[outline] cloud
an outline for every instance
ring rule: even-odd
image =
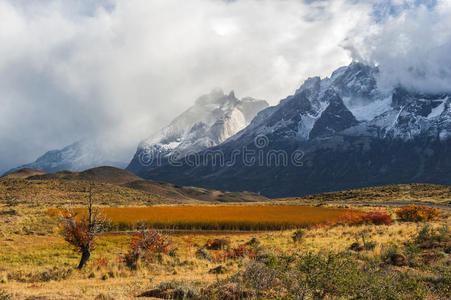
[[[405,9],[392,14],[386,14],[384,18],[375,23],[370,23],[360,28],[356,28],[353,35],[348,39],[345,45],[351,52],[354,59],[378,65],[381,71],[379,82],[380,86],[388,89],[400,85],[422,92],[431,92],[436,93],[451,92],[451,38],[451,4],[448,0],[436,1],[397,1]]]
[[[192,104],[198,96],[216,87],[226,90],[234,89],[238,97],[251,96],[268,100],[273,104],[294,91],[307,76],[327,75],[337,67],[351,62],[349,54],[340,45],[354,27],[368,18],[370,7],[367,3],[341,0],[325,1],[298,1],[242,0],[234,1],[202,0],[180,1],[172,0],[50,1],[0,0],[0,144],[0,169],[5,169],[34,160],[37,156],[50,149],[62,147],[80,139],[99,137],[106,140],[115,156],[110,159],[129,160],[139,141],[155,132]]]

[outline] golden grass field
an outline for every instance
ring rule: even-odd
[[[125,228],[132,228],[141,223],[151,228],[164,229],[216,230],[276,230],[289,229],[323,223],[336,221],[348,210],[339,208],[290,205],[263,205],[241,206],[224,206],[165,206],[143,207],[105,207],[101,208],[101,212],[111,224]],[[79,208],[73,210],[82,216],[87,210]],[[59,214],[59,210],[53,209],[48,211],[51,214]]]
[[[66,279],[52,279],[48,281],[32,278],[48,272],[72,269],[77,265],[79,258],[58,235],[43,236],[27,235],[12,235],[0,239],[0,247],[2,254],[0,261],[0,289],[4,289],[16,299],[26,299],[31,296],[43,298],[28,298],[29,299],[93,299],[99,295],[105,295],[113,299],[134,299],[139,294],[156,286],[161,282],[172,280],[181,280],[195,285],[204,286],[229,277],[241,268],[242,261],[228,260],[222,263],[228,269],[224,275],[208,274],[209,270],[220,263],[195,258],[195,252],[198,247],[205,244],[209,238],[229,238],[234,246],[244,243],[255,237],[260,240],[263,247],[274,253],[299,253],[329,251],[337,252],[344,251],[354,242],[361,240],[361,233],[364,232],[368,240],[378,243],[374,249],[363,253],[366,258],[379,257],[388,245],[398,245],[408,241],[422,225],[411,223],[399,223],[388,227],[384,226],[365,225],[352,227],[344,226],[329,228],[317,228],[308,230],[304,242],[296,245],[291,240],[292,231],[281,231],[237,234],[194,235],[190,234],[171,236],[171,242],[178,247],[177,258],[165,256],[163,262],[146,265],[135,271],[131,271],[125,268],[118,261],[120,255],[127,251],[130,235],[101,236],[97,247],[86,269],[72,272]],[[107,259],[107,265],[97,266],[96,262],[100,259]],[[433,227],[440,227],[442,223],[435,223]]]
[[[362,238],[376,246],[352,254],[353,258],[362,263],[371,262],[396,274],[410,275],[424,283],[440,283],[441,296],[436,296],[438,291],[425,289],[426,296],[408,297],[403,299],[448,299],[442,295],[449,283],[450,254],[437,248],[422,251],[405,266],[393,266],[384,264],[383,257],[394,247],[401,249],[407,258],[409,252],[406,245],[418,235],[425,223],[399,222],[395,213],[396,207],[389,206],[384,208],[393,218],[393,226],[361,225],[356,226],[344,225],[305,228],[302,242],[296,243],[292,240],[293,229],[286,229],[288,224],[301,226],[318,222],[331,221],[349,208],[372,212],[375,204],[393,201],[445,204],[450,200],[448,187],[426,185],[392,186],[319,195],[303,198],[294,198],[271,201],[280,205],[270,205],[266,202],[250,204],[236,203],[232,205],[168,198],[168,193],[155,196],[150,193],[113,184],[72,180],[31,180],[11,178],[0,181],[0,299],[4,300],[2,293],[13,299],[134,299],[142,293],[156,288],[162,283],[178,280],[195,287],[204,288],[243,273],[245,267],[250,260],[246,258],[217,260],[208,260],[197,257],[195,253],[211,239],[229,239],[232,247],[238,247],[256,238],[260,242],[259,249],[260,253],[284,256],[303,255],[309,252],[339,254],[348,253],[351,245],[356,242],[362,244]],[[177,224],[189,224],[192,229],[213,223],[213,227],[202,227],[211,230],[169,233],[168,237],[175,252],[174,256],[164,255],[159,259],[141,263],[135,271],[124,266],[122,257],[128,251],[132,235],[123,233],[106,233],[100,236],[86,268],[80,271],[75,269],[81,257],[61,236],[57,217],[48,212],[66,208],[69,202],[75,207],[81,208],[86,204],[89,188],[93,188],[95,202],[114,223],[126,222],[134,226],[141,220],[173,227]],[[429,223],[435,231],[450,227],[450,209],[442,209],[441,219]],[[244,220],[253,226],[253,231],[220,232],[216,224],[226,224],[228,229],[252,229],[240,226]],[[210,270],[221,265],[227,269],[223,274],[211,274]],[[278,224],[280,230],[269,230],[268,226],[257,228],[264,224]],[[315,206],[296,205],[309,199]],[[367,202],[371,206],[360,206]]]

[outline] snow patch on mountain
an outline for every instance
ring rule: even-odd
[[[427,117],[429,119],[435,118],[441,116],[441,114],[445,111],[445,107],[446,101],[448,98],[441,100],[440,106],[439,104],[437,107],[433,108],[431,112]]]
[[[80,171],[101,166],[112,166],[121,168],[125,168],[126,164],[125,162],[114,160],[113,156],[104,146],[100,141],[92,140],[81,140],[58,150],[52,150],[47,152],[32,163],[22,165],[6,172],[5,174],[13,172],[23,168],[27,168],[40,170],[48,172],[55,172],[63,170]]]
[[[259,113],[246,129],[229,139],[234,142],[247,135],[251,139],[257,134],[273,135],[306,141],[317,138],[323,135],[345,135],[373,137],[383,139],[398,139],[406,141],[421,136],[443,140],[451,136],[451,95],[435,95],[419,94],[413,91],[408,91],[401,87],[395,87],[391,90],[379,88],[377,82],[379,74],[378,68],[365,65],[356,61],[347,66],[339,68],[329,77],[324,78],[316,77],[308,78],[294,94],[284,99],[276,106],[268,108]]]

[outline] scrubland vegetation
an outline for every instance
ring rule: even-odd
[[[449,299],[451,284],[451,244],[449,210],[418,206],[408,206],[377,208],[366,206],[355,207],[347,205],[303,206],[258,204],[242,206],[197,206],[119,207],[105,208],[103,194],[94,194],[95,203],[100,205],[100,211],[110,223],[129,222],[124,230],[135,232],[117,232],[115,228],[94,237],[95,244],[85,265],[79,271],[80,258],[79,247],[64,235],[64,223],[59,216],[48,214],[50,208],[58,210],[69,205],[60,202],[53,206],[49,201],[37,206],[34,200],[17,202],[1,200],[0,205],[0,299],[132,299],[138,297],[146,298],[187,299]],[[192,222],[191,231],[154,230],[154,224],[175,224],[180,215]],[[199,218],[208,224],[217,218],[222,224],[233,223],[223,227],[199,226]],[[261,227],[237,224],[246,218]],[[86,193],[75,206],[81,209],[88,198]],[[275,230],[269,222],[283,225]],[[228,228],[227,232],[221,233],[221,228]]]
[[[368,204],[389,203],[397,203],[401,205],[404,203],[422,204],[451,205],[451,187],[447,186],[430,184],[400,184],[398,185],[389,185],[376,187],[372,187],[334,192],[325,193],[301,197],[283,198],[278,201],[298,203],[333,203],[360,204],[364,203]]]
[[[292,229],[298,227],[304,227],[316,224],[337,222],[346,210],[337,208],[304,206],[276,205],[255,205],[251,206],[171,206],[137,207],[101,208],[102,212],[110,222],[110,230],[116,231],[133,230],[140,226],[158,229],[218,230],[273,230]],[[87,209],[74,209],[81,215],[86,214]],[[59,210],[52,209],[49,213],[58,214]]]

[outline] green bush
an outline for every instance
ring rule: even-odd
[[[209,260],[212,260],[212,257],[208,250],[207,250],[204,248],[198,248],[195,254],[197,258]]]
[[[300,274],[300,279],[304,278],[304,282],[300,281],[307,290],[307,292],[312,294],[314,298],[324,298],[327,296],[338,296],[352,293],[353,289],[353,284],[359,280],[359,267],[356,261],[354,261],[348,254],[331,254],[333,253],[321,254],[308,253],[301,257],[296,267]]]
[[[449,267],[443,267],[440,275],[433,284],[427,282],[413,273],[402,271],[398,271],[388,264],[381,264],[380,259],[376,258],[362,260],[347,253],[309,253],[302,255],[281,256],[269,255],[260,260],[248,262],[245,266],[245,270],[232,277],[231,281],[237,286],[248,288],[256,294],[257,298],[268,299],[276,298],[291,299],[407,299],[425,299],[432,286],[435,295],[446,295],[449,287],[450,277]],[[386,259],[391,261],[393,254],[399,254],[400,250],[392,247],[386,251]]]
[[[158,286],[159,289],[163,291],[174,290],[172,294],[172,298],[177,299],[196,299],[201,296],[200,295],[201,293],[199,289],[190,284],[183,281],[169,281],[165,282],[161,282]]]
[[[294,243],[301,242],[304,236],[305,235],[303,230],[301,229],[299,229],[295,231],[292,236],[292,239]]]
[[[427,225],[423,226],[414,239],[414,243],[418,244],[423,248],[431,248],[446,247],[446,245],[450,240],[450,233],[448,227],[444,226],[438,230],[434,230],[429,224],[425,224]]]
[[[248,246],[254,247],[254,248],[259,246],[261,242],[256,238],[254,237],[245,244]]]
[[[277,277],[278,273],[276,269],[261,262],[255,261],[250,261],[246,266],[243,276],[245,286],[249,287],[256,291],[268,290],[274,288],[276,284],[275,280]]]
[[[382,259],[384,263],[396,266],[403,266],[407,264],[407,259],[406,257],[400,248],[394,245],[388,248],[384,251],[382,255]]]

